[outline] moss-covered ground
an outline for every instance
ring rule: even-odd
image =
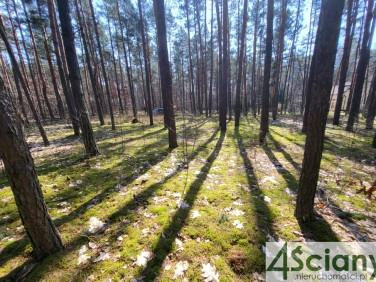
[[[315,206],[318,214],[316,222],[299,225],[293,215],[295,198],[304,149],[305,136],[300,133],[300,120],[287,118],[271,123],[267,143],[262,146],[258,144],[258,119],[243,118],[239,129],[235,129],[233,121],[229,121],[226,135],[218,131],[217,118],[209,119],[177,115],[179,147],[173,151],[168,148],[167,134],[161,118],[157,118],[155,126],[148,126],[146,117],[141,117],[142,123],[132,124],[130,117],[116,117],[117,128],[114,132],[108,124],[101,127],[94,120],[93,125],[101,156],[85,159],[81,138],[72,136],[72,130],[65,124],[52,123],[45,126],[52,145],[43,147],[37,131],[28,129],[28,138],[49,212],[59,230],[65,245],[64,250],[37,263],[27,275],[26,281],[132,281],[154,281],[169,281],[175,279],[182,281],[203,281],[201,269],[204,263],[215,267],[220,281],[254,281],[263,277],[265,265],[263,247],[267,241],[376,241],[376,203],[356,191],[362,187],[360,181],[369,186],[375,179],[375,153],[371,148],[372,132],[363,130],[362,120],[354,133],[348,133],[341,127],[328,126]],[[32,249],[21,223],[14,200],[3,169],[0,169],[0,279],[12,279],[30,261]],[[89,232],[89,221],[94,217],[106,224],[101,231],[93,234]],[[143,253],[152,256],[144,268],[139,262]],[[187,263],[182,276],[175,271],[182,261]],[[84,252],[87,259],[79,264],[79,258]]]

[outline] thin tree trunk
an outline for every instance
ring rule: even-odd
[[[105,124],[101,105],[99,95],[97,84],[95,77],[95,75],[92,68],[90,55],[88,47],[87,36],[87,32],[86,34],[87,29],[86,24],[84,26],[84,23],[81,17],[81,14],[77,0],[74,1],[75,5],[76,11],[79,27],[80,26],[83,43],[84,51],[86,59],[87,66],[91,83],[95,101],[99,120],[101,126]]]
[[[69,69],[69,77],[76,104],[78,117],[80,122],[82,132],[82,136],[85,147],[86,153],[89,156],[99,155],[99,152],[94,137],[94,135],[84,100],[84,98],[80,84],[80,77],[79,66],[75,46],[73,28],[70,13],[69,3],[68,0],[59,0],[57,4],[58,4],[59,15],[62,32],[62,36],[64,44],[64,49],[66,53],[67,65]]]
[[[211,3],[211,10],[210,29],[210,73],[209,92],[209,104],[208,102],[209,117],[213,116],[212,115],[213,95],[213,79],[214,59],[214,51],[213,28],[213,21],[214,11],[213,13],[214,7],[214,0],[212,0]]]
[[[257,34],[258,26],[259,6],[259,0],[257,0],[256,4],[255,19],[254,25],[253,44],[252,67],[252,71],[251,84],[252,82],[251,91],[252,95],[251,96],[251,106],[254,117],[256,117],[256,107],[257,109],[256,100],[257,96],[256,91],[256,64],[257,44]]]
[[[366,129],[368,130],[372,130],[376,113],[376,72],[375,72],[371,83],[369,95],[369,106],[367,111],[366,122]]]
[[[112,54],[112,58],[114,69],[115,80],[116,84],[116,88],[118,96],[119,105],[121,114],[123,115],[124,114],[124,110],[121,98],[121,93],[120,89],[118,76],[117,71],[117,67],[116,62],[114,49],[112,35],[110,24],[110,18],[109,11],[107,16],[108,24],[108,29],[110,38],[110,42]]]
[[[131,122],[135,123],[138,122],[137,113],[137,104],[134,92],[134,88],[132,79],[131,74],[130,67],[128,64],[128,58],[125,44],[124,31],[120,14],[119,4],[119,0],[116,0],[117,15],[119,20],[119,24],[121,33],[121,37],[123,46],[124,55],[126,67],[127,76],[129,89],[131,100],[132,105],[133,121]],[[128,43],[128,38],[127,41]]]
[[[351,106],[347,123],[346,130],[352,132],[355,121],[358,119],[358,115],[360,107],[361,98],[363,90],[363,86],[365,78],[366,70],[369,62],[370,54],[370,49],[369,42],[372,38],[370,30],[371,21],[374,16],[373,13],[373,8],[374,0],[368,0],[367,13],[364,26],[362,45],[360,52],[360,55],[356,73],[356,78],[353,95],[352,97]]]
[[[221,88],[219,99],[219,116],[220,130],[225,133],[226,129],[227,102],[228,78],[229,74],[228,73],[228,19],[228,4],[227,0],[223,0],[223,38],[222,43],[223,43],[222,47],[223,57],[222,62],[223,60],[222,67],[222,75],[220,81],[220,90]],[[220,30],[220,25],[218,25],[218,30]]]
[[[267,19],[266,44],[264,68],[263,88],[262,97],[262,108],[261,113],[260,130],[259,141],[262,145],[265,141],[266,135],[269,130],[269,92],[270,78],[271,66],[272,52],[273,30],[273,18],[274,0],[268,0],[267,13]]]
[[[52,38],[52,40],[54,47],[55,54],[60,80],[65,98],[67,105],[69,115],[71,119],[74,132],[74,135],[79,136],[79,122],[77,117],[76,108],[73,96],[67,76],[67,74],[64,70],[63,62],[64,52],[59,44],[59,39],[60,33],[57,25],[55,9],[54,5],[55,5],[53,0],[47,0],[47,5]]]
[[[238,56],[238,71],[237,82],[236,91],[235,112],[235,126],[239,126],[240,122],[241,106],[241,90],[243,70],[244,51],[245,43],[245,37],[247,22],[247,9],[248,1],[244,0],[243,15],[243,20],[241,33],[240,44],[240,52]],[[243,107],[247,107],[246,103]]]
[[[29,19],[28,13],[25,5],[25,1],[22,1],[23,8],[26,19],[29,32],[33,47],[34,55],[34,59],[36,63],[40,83],[42,84],[42,94],[48,110],[50,116],[53,120],[55,119],[53,111],[48,98],[47,95],[47,89],[46,78],[44,77],[41,64],[38,50],[36,45],[33,31],[31,26],[31,22]]]
[[[32,80],[33,86],[39,109],[40,114],[43,121],[47,118],[46,117],[42,105],[38,88],[35,77],[33,74],[32,66],[28,50],[26,46],[26,43],[21,25],[20,19],[18,15],[17,8],[15,1],[13,0],[14,11],[16,15],[17,25],[18,25],[22,41],[22,45],[23,45],[30,74]],[[9,5],[8,6],[8,13],[10,13],[10,12]],[[23,69],[24,73],[26,73],[26,69]],[[12,18],[10,14],[10,19]],[[26,80],[25,83],[27,82]]]
[[[281,20],[279,29],[278,42],[278,49],[273,76],[271,84],[272,91],[271,92],[272,111],[272,115],[273,121],[277,119],[278,106],[278,102],[280,85],[280,80],[282,72],[283,55],[284,47],[284,36],[286,27],[287,7],[287,0],[282,0],[281,5]]]
[[[153,0],[154,6],[154,13],[156,22],[156,26],[158,46],[158,52],[160,75],[162,93],[163,103],[164,112],[166,113],[167,120],[166,120],[168,128],[169,146],[171,148],[175,148],[178,146],[177,142],[176,133],[176,129],[174,111],[173,105],[172,80],[169,63],[168,56],[167,41],[166,30],[165,15],[164,0]]]
[[[38,115],[33,103],[31,96],[30,90],[27,85],[22,75],[13,52],[10,44],[7,38],[4,24],[2,16],[0,14],[0,35],[4,43],[11,61],[14,69],[18,77],[24,92],[27,99],[35,121],[37,125],[38,129],[43,140],[45,146],[49,146],[50,144]]]
[[[43,24],[41,29],[43,38],[44,46],[48,64],[52,82],[56,99],[57,103],[57,106],[59,114],[60,119],[65,119],[65,113],[63,104],[59,90],[55,73],[55,71],[52,60],[51,55],[51,53],[48,44],[45,27],[44,28]],[[42,17],[41,6],[40,0],[37,3],[39,16]]]
[[[146,46],[146,42],[144,28],[143,15],[142,13],[141,0],[138,0],[138,7],[140,19],[141,28],[142,46],[143,50],[144,64],[146,80],[146,90],[148,107],[149,121],[150,125],[153,125],[152,103],[151,100],[151,82],[149,70],[148,65],[148,55]]]
[[[111,125],[112,130],[116,130],[115,123],[115,122],[113,110],[110,93],[109,84],[103,56],[102,51],[102,47],[100,41],[99,33],[94,9],[93,5],[92,0],[89,0],[89,3],[92,17],[94,25],[94,29],[96,37],[98,51],[100,60],[105,84],[107,100],[108,100],[108,105],[110,113]]]
[[[189,63],[190,79],[191,87],[190,85],[192,104],[193,106],[192,111],[193,109],[193,114],[196,114],[196,110],[195,93],[194,80],[193,67],[191,50],[190,37],[190,30],[189,11],[189,7],[188,5],[189,1],[187,0],[185,0],[186,16],[187,25],[188,39],[188,51]]]

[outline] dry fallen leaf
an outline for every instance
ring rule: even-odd
[[[219,282],[219,275],[216,271],[216,267],[215,266],[211,266],[210,263],[204,264],[203,262],[202,266],[202,270],[201,268],[202,273],[202,277],[203,277],[205,282],[209,282],[213,281],[215,282]]]
[[[242,224],[239,220],[235,220],[233,223],[233,226],[238,229],[243,229],[244,228],[243,223]]]
[[[104,226],[105,225],[104,222],[100,221],[97,217],[91,217],[89,221],[89,232],[92,233],[96,233],[100,231]]]
[[[189,265],[190,264],[186,261],[179,261],[176,266],[175,269],[173,279],[176,279],[183,276],[185,271],[188,269]]]
[[[134,265],[141,266],[145,269],[148,261],[153,257],[152,253],[147,251],[142,251],[140,255],[137,256],[137,260],[134,263]]]

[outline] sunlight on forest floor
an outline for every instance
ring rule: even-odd
[[[52,145],[44,148],[36,131],[29,132],[29,141],[50,214],[59,230],[66,246],[65,250],[49,257],[35,267],[28,277],[28,281],[116,281],[120,280],[149,281],[153,279],[167,281],[174,279],[200,281],[211,275],[221,281],[253,281],[263,279],[265,264],[263,249],[266,241],[376,241],[376,206],[364,195],[355,193],[360,187],[360,180],[369,187],[374,180],[375,153],[371,148],[371,131],[357,129],[355,133],[344,132],[344,128],[328,125],[315,207],[319,215],[317,221],[300,226],[293,216],[297,186],[303,154],[305,136],[300,133],[300,121],[286,118],[272,123],[265,146],[258,146],[258,121],[244,118],[238,131],[234,129],[233,121],[229,122],[227,134],[221,134],[217,129],[217,119],[178,116],[177,122],[179,147],[171,152],[168,148],[167,134],[160,117],[154,127],[147,126],[147,117],[142,118],[143,124],[130,124],[131,117],[116,117],[117,131],[112,131],[110,125],[100,127],[94,121],[94,129],[101,155],[90,159],[85,159],[83,146],[80,139],[72,136],[72,130],[64,124],[48,124],[46,129]],[[32,250],[20,221],[12,194],[2,169],[0,173],[0,249],[0,277],[6,276],[29,259]]]

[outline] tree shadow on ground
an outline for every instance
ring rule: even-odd
[[[305,239],[318,241],[329,242],[339,241],[338,237],[333,231],[331,226],[321,215],[317,214],[316,217],[317,220],[312,222],[298,222],[301,229],[303,235]],[[290,189],[296,192],[298,189],[298,183],[295,177],[291,172],[284,168],[280,161],[276,157],[271,148],[266,143],[263,147],[266,154],[275,167],[277,171],[285,180],[288,184]],[[297,162],[296,164],[288,153],[279,149],[282,153],[290,162],[293,161],[292,165],[297,167],[298,171],[300,171]],[[276,149],[281,148],[280,144],[274,139],[269,135],[269,137],[273,143]]]
[[[252,163],[248,156],[246,149],[243,142],[243,138],[240,132],[238,127],[235,127],[235,137],[237,141],[237,145],[243,162],[243,165],[247,175],[247,180],[252,200],[254,205],[257,218],[257,225],[259,230],[266,234],[270,234],[271,236],[275,237],[275,231],[273,225],[273,217],[274,217],[272,212],[264,200],[264,195],[260,188],[255,174],[253,168]]]
[[[109,222],[114,223],[120,216],[128,214],[128,210],[135,208],[146,203],[142,201],[153,195],[153,192],[161,188],[164,184],[155,183],[132,198],[126,205],[116,212],[109,216]],[[72,212],[55,220],[54,222],[56,226],[60,226],[65,223],[70,221],[82,215],[88,208],[89,204],[98,204],[115,191],[111,191],[115,188],[112,185],[103,190],[100,194],[85,202]],[[59,260],[71,251],[77,248],[77,244],[85,242],[85,237],[78,236],[67,244],[65,250],[47,258],[36,266],[33,272],[38,272],[38,276],[43,277],[48,268],[39,266],[44,264],[48,261]],[[17,241],[7,246],[0,254],[1,259],[5,254],[8,259],[0,260],[0,266],[4,264],[8,260],[22,253],[29,242],[26,236],[21,242]],[[214,140],[218,132],[218,128],[207,141],[199,145],[195,151],[188,157],[188,162],[194,159],[195,156]],[[185,168],[184,164],[175,169],[170,175],[166,177],[166,181],[174,176]],[[130,178],[126,183],[129,184],[141,175],[137,175]],[[12,273],[13,278],[17,274],[17,271]],[[17,248],[17,252],[12,252],[16,246]],[[145,152],[141,147],[140,153]],[[22,267],[17,268],[21,271]],[[12,278],[8,281],[14,281]],[[118,234],[113,237],[116,238]]]
[[[164,237],[161,235],[154,249],[154,258],[148,262],[147,266],[142,273],[142,276],[145,276],[148,281],[153,281],[159,274],[161,270],[163,262],[172,249],[175,238],[177,238],[178,234],[185,224],[198,193],[202,185],[222,146],[225,135],[226,134],[222,132],[213,151],[207,159],[205,164],[200,171],[200,175],[190,186],[183,200],[190,205],[185,209],[181,208],[175,213],[170,223],[163,231]]]
[[[244,168],[247,176],[247,180],[250,194],[251,202],[251,209],[254,210],[254,215],[252,220],[255,220],[255,223],[259,232],[262,237],[257,239],[259,240],[255,242],[261,248],[265,245],[267,241],[274,241],[278,237],[274,228],[273,221],[275,216],[270,208],[266,203],[264,199],[264,192],[260,189],[256,175],[255,175],[252,163],[247,153],[246,147],[243,142],[243,137],[239,131],[239,127],[235,127],[235,137],[237,141],[237,146],[242,159]],[[265,272],[265,260],[263,260],[263,264],[257,268],[253,267],[252,270],[253,273],[258,272]]]
[[[100,203],[112,194],[116,192],[112,183],[108,179],[117,169],[112,168],[100,171],[92,170],[90,174],[85,177],[89,179],[92,178],[97,179],[99,173],[103,176],[97,184],[103,182],[103,187],[97,185],[97,187],[101,187],[103,189],[93,197],[81,204],[73,211],[54,220],[54,224],[58,227],[83,215],[88,209],[90,205],[92,208]],[[24,237],[11,243],[1,250],[0,255],[0,267],[6,263],[9,260],[23,253],[29,243],[28,237]],[[80,198],[84,195],[76,193],[77,187],[72,187],[63,190],[59,193],[54,195],[54,198],[59,196],[59,202],[64,200],[71,201],[76,198]],[[132,182],[141,175],[147,172],[150,168],[146,167],[137,174],[130,170],[128,175],[122,181],[127,184],[132,183]],[[160,153],[158,157],[153,154],[153,158],[149,159],[151,167],[165,159],[171,150],[167,149]],[[148,147],[155,147],[154,142],[146,147],[141,148],[134,154],[132,162],[137,161],[138,158],[148,152]],[[50,202],[55,200],[46,197],[47,206],[50,206]],[[121,162],[118,166],[124,165]]]

